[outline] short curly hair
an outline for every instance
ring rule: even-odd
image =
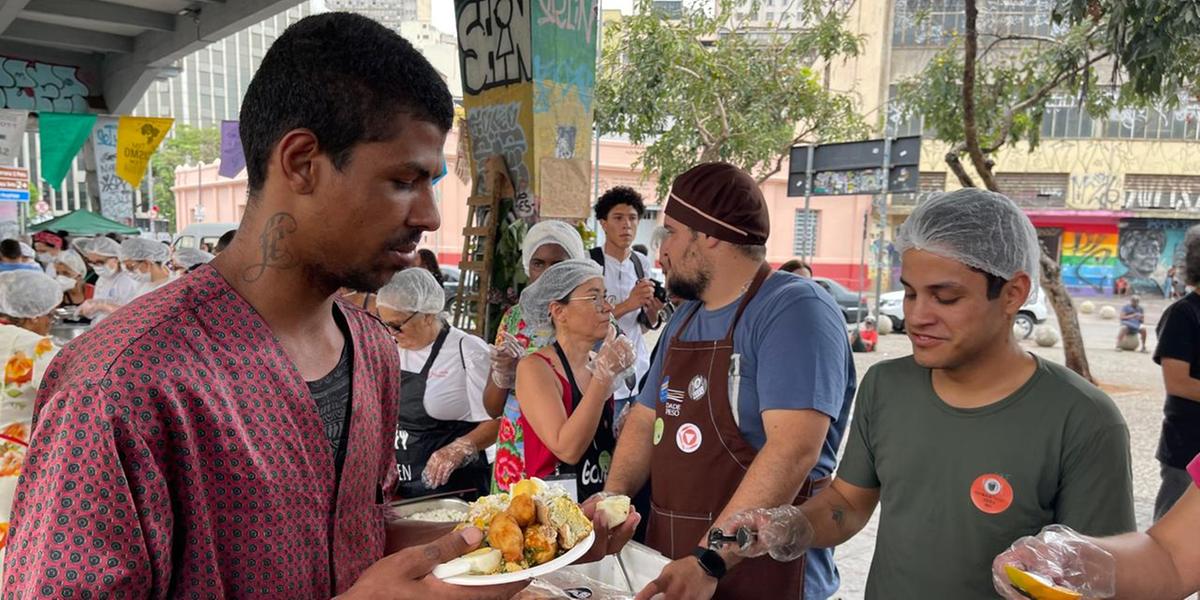
[[[634,207],[640,219],[646,212],[644,198],[633,188],[625,186],[616,186],[606,191],[599,199],[595,207],[595,215],[597,219],[602,220],[606,219],[610,211],[615,207],[622,204]]]

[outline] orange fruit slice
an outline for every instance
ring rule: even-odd
[[[1010,582],[1015,588],[1034,600],[1081,600],[1083,596],[1079,593],[1056,585],[1045,578],[1035,574],[1026,572],[1012,565],[1005,565],[1006,573]]]

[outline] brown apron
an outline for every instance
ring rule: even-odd
[[[758,451],[743,438],[734,418],[729,397],[729,381],[733,368],[734,331],[744,311],[771,271],[768,265],[763,265],[742,299],[724,339],[689,342],[680,339],[699,308],[698,304],[688,315],[667,346],[656,413],[651,468],[652,504],[646,543],[673,560],[687,556],[706,539],[707,532],[736,491]],[[806,557],[785,564],[765,556],[742,561],[720,581],[714,599],[761,598],[768,589],[772,598],[803,599]],[[828,482],[828,477],[817,483],[807,479],[794,503],[800,505]]]

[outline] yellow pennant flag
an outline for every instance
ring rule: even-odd
[[[155,118],[122,116],[119,120],[117,135],[117,155],[116,174],[135,188],[139,186],[152,156],[173,125],[174,118]]]

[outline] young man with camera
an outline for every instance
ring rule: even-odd
[[[638,392],[637,385],[649,367],[649,352],[643,336],[644,330],[659,327],[659,313],[666,301],[665,291],[659,283],[647,277],[652,267],[648,257],[632,250],[640,220],[646,211],[644,201],[639,193],[629,187],[617,186],[606,191],[599,199],[595,207],[595,215],[605,234],[604,244],[591,250],[590,257],[603,268],[606,290],[618,300],[613,313],[622,332],[633,342],[636,353],[635,369],[636,377],[620,385],[614,392],[616,423],[622,422],[620,416],[630,405]]]

